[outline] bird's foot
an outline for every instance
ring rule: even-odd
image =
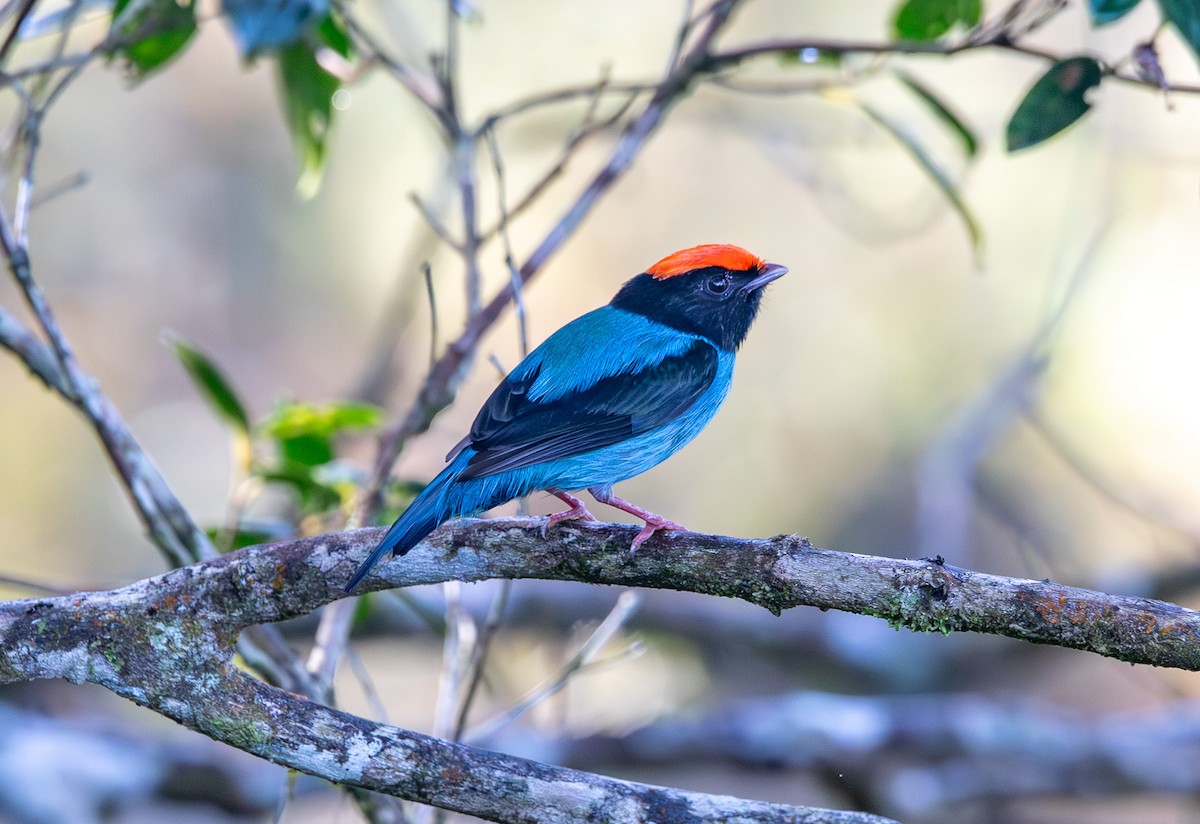
[[[584,520],[593,522],[597,520],[590,512],[583,501],[564,491],[550,491],[553,495],[569,505],[569,509],[551,514],[543,525],[541,532],[543,537],[547,536],[549,529],[559,523],[569,520]]]
[[[612,493],[611,488],[597,486],[588,490],[598,502],[614,507],[633,515],[644,521],[645,525],[635,537],[630,547],[630,554],[634,554],[641,545],[658,531],[688,531],[686,527],[665,518],[622,499]]]
[[[639,515],[638,517],[644,517],[645,525],[635,537],[630,547],[630,555],[635,554],[639,546],[647,540],[658,531],[687,531],[686,527],[657,515],[646,512],[647,517]]]

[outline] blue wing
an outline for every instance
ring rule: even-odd
[[[481,409],[469,434],[456,452],[469,445],[474,452],[460,478],[465,480],[590,452],[648,431],[678,418],[711,386],[718,370],[718,355],[711,343],[652,324],[640,317],[606,306],[563,328],[526,359],[500,384]]]

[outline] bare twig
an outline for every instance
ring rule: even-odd
[[[0,65],[3,65],[18,37],[21,27],[38,0],[19,0],[20,3],[10,29],[0,46]]]
[[[422,273],[428,304],[430,319],[430,366],[436,361],[439,338],[439,319],[435,288],[433,283],[432,270],[431,264],[427,261],[422,264]]]
[[[463,689],[451,740],[461,741],[469,713],[484,675],[486,660],[491,648],[491,643],[505,615],[511,591],[511,581],[503,580],[493,598],[486,617],[478,632],[477,640],[471,650],[472,654],[464,679],[467,686]]]
[[[580,146],[591,137],[614,127],[626,114],[638,97],[638,93],[630,93],[610,115],[599,121],[595,120],[595,113],[602,94],[607,89],[603,79],[594,88],[589,105],[581,121],[568,135],[559,157],[544,173],[531,184],[525,192],[508,211],[508,224],[521,215],[538,200],[565,171],[570,161]],[[502,221],[498,220],[496,226],[483,232],[481,240],[486,241],[499,234]],[[484,136],[494,139],[496,126],[488,126]],[[515,264],[509,267],[515,270]]]
[[[357,19],[350,7],[342,5],[340,9],[352,34],[356,39],[359,51],[366,54],[367,58],[380,64],[423,105],[424,109],[431,114],[440,125],[445,126],[442,116],[445,106],[442,90],[434,80],[418,73],[400,59],[390,55]]]
[[[9,350],[37,377],[48,387],[58,392],[65,398],[73,401],[75,396],[52,351],[35,334],[4,308],[0,306],[0,345]]]
[[[409,198],[431,229],[451,248],[461,252],[463,248],[463,243],[453,237],[448,229],[435,214],[416,193],[410,193]]]
[[[62,396],[84,413],[96,431],[149,533],[160,548],[177,565],[215,556],[215,551],[204,532],[198,528],[128,429],[119,413],[95,382],[79,365],[44,295],[34,280],[25,245],[19,243],[7,216],[0,212],[0,246],[16,279],[50,342],[66,390]],[[40,377],[46,378],[38,368],[30,365]]]
[[[601,649],[610,642],[640,606],[640,597],[631,590],[621,594],[611,611],[554,677],[535,688],[508,710],[478,725],[467,732],[467,739],[476,741],[487,739],[563,689],[574,675],[592,663]]]

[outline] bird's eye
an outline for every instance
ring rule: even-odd
[[[729,277],[725,274],[717,274],[708,278],[705,284],[707,291],[715,295],[722,295],[729,289]]]

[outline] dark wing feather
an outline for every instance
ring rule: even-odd
[[[465,480],[529,466],[540,462],[583,454],[622,441],[672,421],[682,414],[711,386],[717,371],[717,353],[712,345],[699,340],[688,349],[640,372],[606,377],[590,387],[541,404],[528,399],[527,391],[538,375],[536,371],[517,382],[506,378],[487,400],[473,424],[467,443],[475,452],[460,478]]]

